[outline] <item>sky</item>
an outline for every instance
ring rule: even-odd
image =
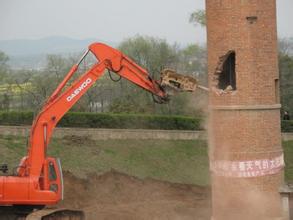
[[[205,42],[206,38],[205,29],[200,27],[195,27],[188,22],[189,16],[192,12],[198,9],[204,9],[205,5],[205,0],[0,0],[0,40],[25,39],[37,39],[52,36],[64,36],[78,39],[93,38],[111,42],[120,42],[124,39],[138,35],[145,35],[157,37],[165,39],[171,43],[176,42],[180,44],[200,43]],[[280,37],[293,37],[293,27],[291,22],[293,21],[293,0],[277,0],[278,14],[278,33]]]

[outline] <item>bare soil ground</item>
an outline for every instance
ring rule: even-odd
[[[146,179],[142,180],[135,177],[129,176],[113,170],[102,175],[90,175],[85,179],[81,179],[76,177],[69,172],[65,172],[64,176],[65,180],[65,197],[64,201],[60,203],[60,207],[83,209],[86,215],[86,220],[106,219],[117,220],[154,220],[158,219],[163,220],[190,220],[206,220],[210,219],[210,190],[206,187],[182,184],[177,184],[150,179]]]

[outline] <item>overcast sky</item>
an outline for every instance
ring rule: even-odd
[[[188,23],[188,19],[191,12],[195,10],[204,8],[204,0],[0,0],[0,40],[21,39],[36,39],[51,36],[65,36],[79,39],[88,38],[92,38],[101,39],[106,41],[119,42],[127,37],[131,37],[137,34],[153,36],[167,39],[170,43],[177,42],[183,44],[205,41],[205,30],[200,27],[195,27]],[[277,0],[278,8],[278,28],[279,36],[284,37],[293,37],[293,30],[292,26],[293,16],[293,0]]]

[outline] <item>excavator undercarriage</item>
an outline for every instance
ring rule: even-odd
[[[22,209],[14,207],[1,207],[0,210],[0,220],[53,220],[85,220],[85,216],[84,212],[80,210],[62,209],[51,208],[47,208],[40,210],[36,210]]]

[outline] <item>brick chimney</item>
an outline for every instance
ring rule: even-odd
[[[283,170],[284,166],[280,127],[279,81],[276,20],[276,0],[206,0],[208,43],[208,65],[210,94],[209,99],[210,118],[209,123],[209,150],[212,185],[212,220],[270,220],[281,219],[282,212],[279,188],[283,182]]]

